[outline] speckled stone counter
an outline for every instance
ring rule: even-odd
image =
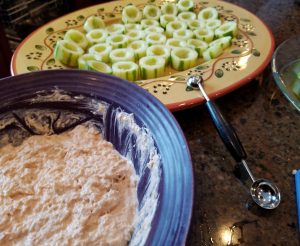
[[[300,113],[291,105],[278,88],[272,76],[270,63],[263,72],[248,84],[216,100],[228,116],[242,143],[248,156],[246,161],[255,178],[265,178],[271,180],[279,187],[282,197],[279,207],[274,210],[265,210],[257,206],[251,199],[249,190],[251,185],[251,180],[241,165],[236,163],[224,146],[210,119],[209,115],[204,105],[173,113],[182,128],[190,148],[194,168],[195,180],[195,198],[193,219],[187,245],[283,245],[299,245],[299,236],[298,217],[293,170],[300,169]],[[286,39],[296,35],[300,35],[300,6],[294,3],[294,0],[233,0],[229,2],[239,5],[257,15],[269,27],[275,38],[275,48]]]

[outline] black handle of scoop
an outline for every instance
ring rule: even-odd
[[[227,118],[223,113],[217,103],[213,100],[206,101],[206,105],[209,111],[212,120],[223,142],[232,156],[235,160],[236,162],[240,162],[244,159],[245,160],[247,156],[243,147],[241,143],[232,126]]]

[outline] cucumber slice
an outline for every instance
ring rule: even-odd
[[[196,29],[193,31],[196,38],[197,39],[203,40],[204,41],[208,43],[209,43],[213,40],[214,36],[214,31],[212,30],[200,28],[198,29]]]
[[[192,31],[188,29],[183,29],[185,30],[175,30],[173,33],[173,38],[176,38],[181,39],[187,41],[189,39],[193,38],[194,36],[194,35],[193,31]]]
[[[194,1],[192,0],[179,0],[178,4],[178,8],[179,12],[193,12],[194,10]]]
[[[79,46],[84,50],[87,48],[88,42],[88,41],[85,35],[81,32],[77,30],[71,29],[66,32],[64,39],[65,40],[78,45]]]
[[[201,20],[190,20],[192,21],[188,21],[187,24],[188,28],[193,31],[196,29],[203,28],[207,27],[206,26],[205,22]]]
[[[209,44],[208,46],[210,47],[216,44],[220,44],[222,49],[224,50],[230,46],[231,46],[232,42],[232,40],[231,36],[225,36],[227,37],[223,37],[219,39],[217,39],[215,40],[210,43]]]
[[[102,61],[102,59],[101,55],[93,54],[85,54],[81,56],[78,59],[78,67],[79,69],[83,69],[83,70],[85,69],[85,65],[87,60],[93,60]]]
[[[209,20],[216,19],[218,19],[218,11],[216,10],[217,9],[212,7],[208,7],[203,9],[199,12],[198,17],[198,19],[206,22]]]
[[[106,30],[102,29],[93,29],[95,30],[91,30],[86,36],[86,37],[88,41],[88,47],[90,47],[96,44],[101,43],[105,43],[106,39],[108,35]]]
[[[213,20],[208,20],[206,23],[206,29],[209,29],[214,31],[215,30],[219,27],[221,26],[221,20],[217,19],[211,19]]]
[[[237,36],[239,32],[237,22],[233,21],[228,21],[223,24],[218,28],[215,30],[215,34],[216,38],[219,38],[227,36],[231,36],[233,38]]]
[[[169,37],[173,37],[173,32],[176,30],[187,29],[187,25],[186,22],[180,21],[173,21],[169,22],[166,26],[166,36]]]
[[[221,48],[221,44],[214,44],[216,45],[209,47],[206,51],[205,50],[202,54],[205,61],[208,61],[215,58],[219,56],[223,53],[223,49]]]
[[[80,56],[83,55],[84,51],[82,48],[75,44],[64,40],[60,40],[58,41],[57,41],[54,54],[54,57],[60,61],[64,64],[68,66],[77,66],[77,61]]]
[[[142,29],[145,30],[143,29],[147,29],[145,28],[152,26],[150,27],[156,26],[160,26],[159,22],[156,20],[146,19],[142,19],[144,20],[141,20]]]
[[[196,20],[196,14],[193,12],[182,12],[177,15],[179,16],[177,16],[179,21],[182,21],[187,22],[192,20]]]
[[[171,48],[172,49],[180,47],[187,47],[187,42],[184,40],[176,38],[171,38],[167,40],[166,45],[167,46]]]
[[[178,7],[175,5],[171,3],[166,3],[161,6],[161,10],[163,15],[172,15],[177,16],[178,12]]]
[[[87,60],[85,66],[85,70],[95,71],[104,73],[108,74],[112,74],[112,70],[110,66],[103,62],[98,61],[94,60]]]
[[[159,56],[164,58],[165,60],[165,65],[167,65],[169,64],[171,48],[165,45],[154,45],[148,48],[147,49],[147,56]]]
[[[112,49],[119,48],[126,48],[128,44],[128,37],[126,35],[120,34],[115,34],[117,35],[112,35],[107,37],[106,42],[106,43],[111,45],[114,48]]]
[[[105,29],[105,25],[106,26],[104,21],[98,17],[96,16],[92,16],[88,18],[87,17],[87,21],[86,19],[84,26],[84,29],[87,33],[92,30],[97,29]]]
[[[296,78],[293,82],[291,86],[291,87],[293,91],[297,96],[298,97],[300,98],[300,79],[298,78]]]
[[[208,44],[204,41],[197,39],[189,39],[187,42],[187,46],[190,48],[194,49],[198,54],[198,58],[202,57],[202,53],[208,48]]]
[[[171,22],[172,21],[176,21],[178,20],[177,16],[176,16],[169,14],[164,14],[166,15],[161,15],[160,18],[160,23],[161,27],[166,28],[167,23]]]
[[[141,78],[145,80],[147,79],[151,79],[161,77],[165,75],[165,59],[161,57],[157,56],[147,56],[142,58],[141,58],[139,62],[140,72]]]
[[[112,50],[114,48],[110,45],[105,43],[100,43],[102,44],[97,44],[88,49],[88,53],[92,54],[96,54],[101,56],[102,58],[102,62],[109,63],[109,54]]]
[[[135,62],[127,61],[121,61],[114,63],[112,66],[112,74],[121,78],[125,79],[129,81],[135,81],[138,79],[139,71],[138,66]]]
[[[133,5],[129,5],[125,7],[124,6],[122,13],[122,20],[124,24],[131,23],[137,23],[141,21],[142,17],[142,13],[138,8]]]
[[[146,36],[145,40],[148,44],[149,46],[153,45],[164,44],[166,43],[166,36],[162,34],[156,33],[151,33]]]
[[[138,60],[143,57],[146,56],[146,51],[148,47],[148,45],[146,41],[142,40],[138,40],[133,42],[128,45],[128,49],[134,50],[133,51],[135,55],[135,59]]]
[[[145,29],[145,33],[146,35],[150,34],[155,33],[163,34],[164,33],[164,29],[162,27],[158,27],[154,26],[156,27],[148,27]]]
[[[161,15],[161,10],[158,6],[154,5],[146,5],[143,10],[143,18],[145,19],[149,19],[158,21]]]
[[[115,23],[117,24],[112,24],[106,27],[105,30],[107,31],[108,35],[123,34],[125,33],[125,26],[123,24],[119,24]]]
[[[125,33],[126,33],[132,30],[142,30],[142,25],[140,24],[134,24],[131,23],[123,25],[125,26]]]
[[[176,48],[172,49],[171,54],[171,65],[175,70],[182,71],[192,68],[192,67],[196,66],[197,62],[198,53],[194,50],[190,48],[186,47],[181,47],[183,48]]]
[[[128,38],[128,43],[130,43],[134,41],[141,40],[143,40],[144,39],[146,35],[145,31],[141,30],[131,30],[131,31],[126,34],[125,34]]]
[[[120,61],[130,61],[135,62],[135,58],[134,53],[131,49],[123,48],[119,48],[121,49],[115,49],[110,52],[109,57],[110,63],[113,64]]]

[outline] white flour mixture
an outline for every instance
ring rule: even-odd
[[[92,128],[88,129],[82,126],[77,126],[74,130],[60,135],[42,136],[33,136],[25,140],[21,146],[15,147],[8,145],[0,149],[0,245],[125,245],[129,242],[134,231],[134,221],[138,203],[136,187],[138,180],[131,162],[126,159],[113,149],[112,144],[103,140],[102,135]]]

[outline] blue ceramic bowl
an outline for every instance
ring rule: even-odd
[[[96,72],[75,70],[57,70],[53,71],[39,71],[6,78],[0,80],[0,115],[8,115],[14,112],[23,112],[35,108],[46,111],[51,110],[80,114],[79,120],[68,126],[70,128],[87,120],[93,116],[92,112],[79,103],[70,101],[40,101],[34,102],[30,99],[37,97],[37,92],[45,96],[56,88],[64,91],[73,98],[84,96],[93,100],[101,100],[111,105],[107,117],[96,119],[103,125],[107,125],[102,129],[105,137],[108,141],[112,142],[114,146],[121,154],[126,155],[127,151],[134,149],[134,145],[125,147],[122,144],[123,134],[120,140],[117,126],[112,123],[117,121],[103,122],[115,117],[111,112],[118,108],[125,112],[133,114],[136,122],[140,127],[146,126],[151,132],[157,151],[161,157],[161,162],[159,167],[161,174],[157,190],[158,196],[158,201],[154,216],[150,225],[150,231],[143,245],[163,246],[184,245],[188,234],[192,213],[194,185],[192,164],[188,146],[180,127],[168,109],[157,99],[145,90],[132,83],[116,77]],[[142,174],[138,186],[138,198],[140,203],[143,198],[149,173],[147,171]],[[135,168],[138,173],[138,158],[132,158]],[[30,135],[32,130],[28,129],[24,137]],[[11,126],[8,130],[14,132]],[[44,121],[48,121],[46,115]]]

